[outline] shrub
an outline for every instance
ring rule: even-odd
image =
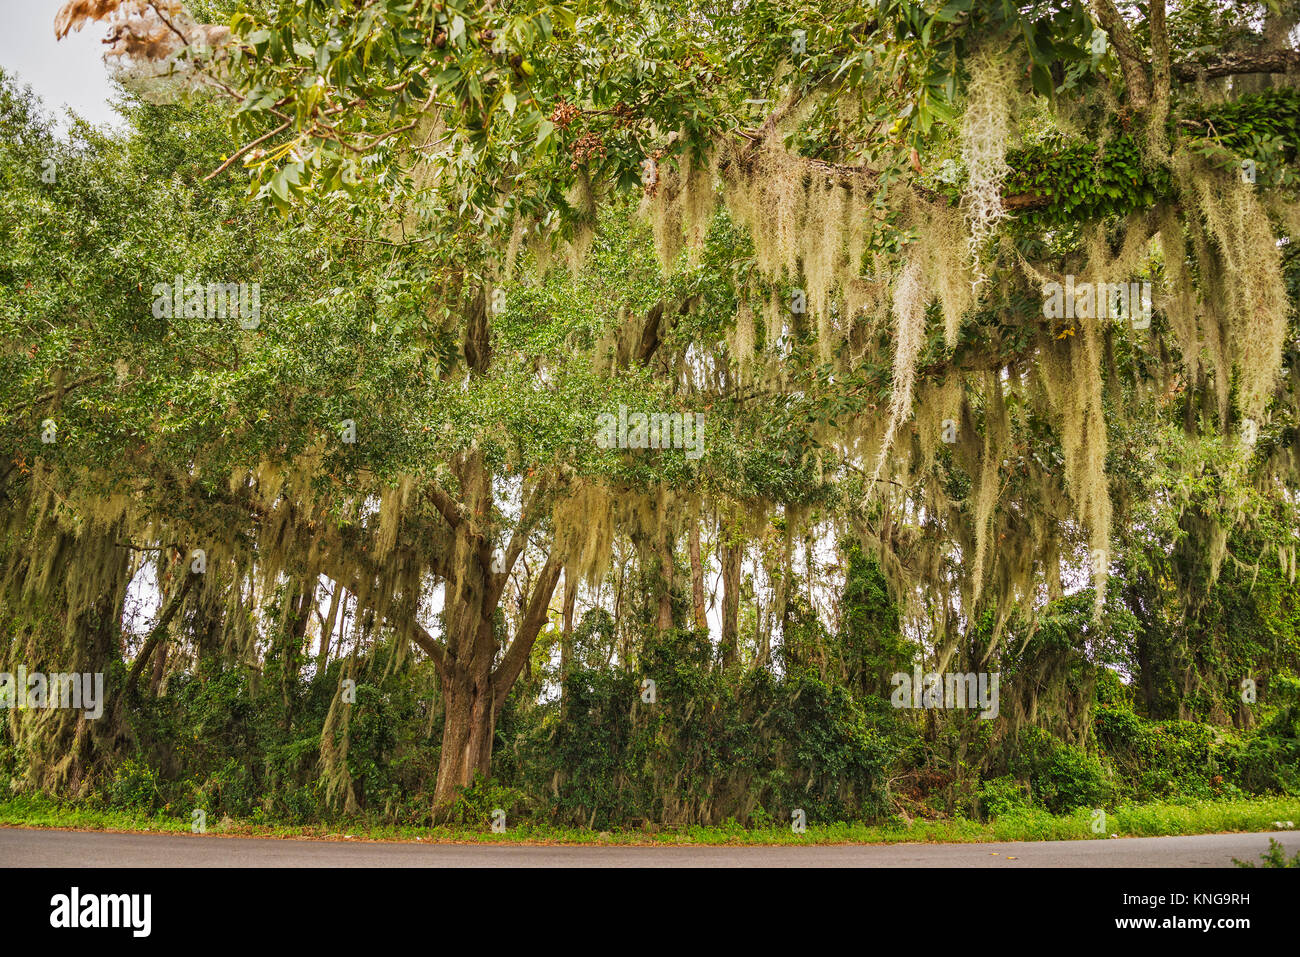
[[[1026,786],[1009,774],[982,782],[977,795],[980,813],[987,819],[1001,815],[1014,810],[1032,806],[1032,799]]]
[[[128,757],[117,766],[108,789],[107,801],[112,807],[128,810],[134,810],[152,813],[158,810],[165,802],[160,786],[160,778],[157,770],[137,759]]]
[[[477,776],[471,784],[461,788],[456,799],[446,812],[446,819],[450,822],[466,825],[485,827],[491,825],[495,812],[499,809],[506,813],[508,823],[511,810],[525,802],[526,798],[518,789],[504,785],[496,779]]]
[[[1035,799],[1053,813],[1060,813],[1079,807],[1095,807],[1105,802],[1113,790],[1099,758],[1079,747],[1060,741],[1041,729],[1030,727],[1021,730],[1017,744],[1018,750],[1011,762],[1012,772],[1022,780],[1027,781]]]

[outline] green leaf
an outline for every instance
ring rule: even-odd
[[[1051,97],[1054,90],[1054,84],[1048,70],[1039,63],[1034,63],[1031,69],[1031,81],[1035,91],[1045,97]]]

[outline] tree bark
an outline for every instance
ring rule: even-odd
[[[443,512],[453,530],[451,577],[446,586],[446,636],[443,644],[436,642],[416,624],[411,627],[415,642],[432,655],[438,670],[444,705],[442,748],[434,797],[435,813],[453,803],[460,788],[470,785],[477,776],[490,777],[495,722],[510,690],[526,664],[537,635],[546,622],[548,609],[563,568],[556,554],[548,557],[533,586],[516,634],[494,669],[499,649],[494,619],[508,582],[511,569],[524,548],[527,532],[517,528],[498,568],[494,568],[493,543],[478,523],[490,517],[492,505],[490,475],[481,451],[464,455],[455,465],[461,491],[460,502]],[[520,526],[525,526],[540,497],[537,493],[524,509]]]
[[[663,520],[659,529],[657,545],[658,597],[658,605],[656,625],[658,631],[661,635],[674,627],[672,604],[672,594],[674,575],[671,535],[666,520]]]
[[[1144,108],[1149,103],[1151,95],[1151,83],[1146,68],[1147,57],[1139,46],[1122,15],[1112,0],[1091,0],[1095,19],[1108,35],[1121,67],[1130,103],[1137,108]]]
[[[341,597],[344,591],[343,583],[335,582],[331,597],[328,613],[321,623],[321,634],[316,666],[316,676],[323,675],[328,667],[330,647],[335,626]]]
[[[793,542],[788,523],[782,546],[782,562],[774,598],[773,623],[761,645],[753,667],[760,668],[765,667],[770,661],[772,643],[772,630],[779,627],[783,644],[787,633],[787,620],[789,616],[790,580],[793,573]]]
[[[295,582],[294,590],[285,595],[289,605],[289,616],[281,681],[282,702],[284,707],[283,726],[286,731],[291,729],[296,706],[295,693],[305,651],[306,633],[315,599],[318,576],[313,574]]]
[[[150,694],[154,697],[158,697],[161,692],[168,654],[169,645],[165,635],[160,642],[154,656],[154,666],[150,686]]]
[[[738,620],[743,549],[739,543],[733,543],[725,538],[726,534],[724,530],[724,543],[721,549],[723,580],[723,593],[721,635],[721,659],[724,667],[732,663],[738,658]]]
[[[491,770],[491,756],[496,713],[489,659],[487,669],[481,661],[470,661],[467,668],[458,663],[444,670],[440,683],[444,705],[444,725],[438,773],[433,800],[436,809],[443,809],[454,801],[460,788],[470,785],[476,776],[489,777]]]
[[[565,686],[572,663],[574,618],[577,590],[577,580],[570,580],[570,576],[566,570],[564,580],[561,642],[560,647],[561,654],[560,667],[561,712],[564,713],[565,703]]]
[[[462,492],[460,504],[464,509],[453,517],[453,578],[446,583],[446,653],[438,673],[444,702],[444,733],[434,800],[435,807],[444,807],[454,801],[457,789],[469,785],[477,775],[489,776],[495,705],[493,698],[492,666],[498,649],[493,623],[496,601],[493,595],[491,544],[467,517],[488,518],[491,506],[490,480],[481,452],[465,455],[455,467]]]
[[[1300,51],[1283,49],[1282,50],[1227,53],[1213,60],[1205,62],[1185,62],[1174,64],[1171,69],[1174,77],[1183,81],[1193,81],[1200,77],[1211,78],[1258,73],[1265,74],[1293,73],[1300,72]]]
[[[129,698],[138,684],[139,679],[159,643],[163,640],[168,627],[183,603],[194,582],[195,574],[187,570],[180,584],[167,601],[160,613],[159,619],[147,637],[131,668],[125,686],[124,699]]]
[[[523,669],[542,625],[546,622],[549,605],[562,570],[560,562],[552,556],[543,567],[515,637],[496,669],[492,668],[497,647],[492,620],[497,603],[490,588],[482,593],[488,602],[460,607],[456,613],[458,637],[449,645],[439,670],[445,711],[442,750],[434,796],[434,808],[444,808],[455,800],[458,789],[472,783],[476,776],[490,777],[495,722],[511,688]],[[455,654],[454,648],[461,648],[466,654]]]
[[[637,556],[647,573],[655,610],[655,628],[660,635],[674,627],[672,605],[673,573],[673,539],[670,522],[667,513],[670,503],[669,493],[661,486],[657,498],[655,528],[646,537],[634,536],[637,546]]]
[[[688,544],[692,581],[692,597],[695,629],[705,632],[708,628],[704,597],[704,578],[701,558],[699,513],[698,506],[693,511],[690,523]]]

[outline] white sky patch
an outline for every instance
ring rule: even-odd
[[[61,128],[66,128],[66,109],[70,109],[94,125],[116,124],[121,121],[109,102],[117,93],[104,64],[102,39],[106,31],[102,25],[90,24],[60,41],[55,41],[54,20],[63,0],[0,0],[0,66],[16,75],[20,85],[30,85],[43,100],[46,108],[58,117]]]

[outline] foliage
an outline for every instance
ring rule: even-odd
[[[782,825],[796,809],[821,822],[985,815],[1052,830],[1052,816],[1128,802],[1298,793],[1300,374],[1297,160],[1300,102],[1292,79],[1296,5],[1085,5],[1081,0],[718,4],[686,0],[477,3],[470,0],[205,0],[152,45],[118,32],[127,77],[168,72],[123,98],[124,131],[57,130],[29,93],[0,74],[0,663],[104,673],[113,707],[102,724],[9,710],[0,742],[0,775],[17,792],[65,794],[146,813],[194,808],[256,821],[428,821],[445,812],[475,827],[497,806],[550,825]],[[1000,716],[888,706],[892,675],[919,670],[1001,678]],[[1153,289],[1119,314],[1047,307],[1050,285]],[[631,414],[676,419],[678,441],[601,441],[595,423]],[[205,308],[204,283],[259,288],[261,324]],[[141,3],[73,5],[60,21],[143,16]],[[176,276],[184,306],[159,307]],[[185,32],[220,41],[202,53]]]
[[[1288,859],[1285,855],[1285,846],[1273,838],[1269,838],[1269,849],[1260,855],[1262,863],[1258,865],[1248,861],[1241,861],[1235,858],[1233,860],[1236,866],[1243,868],[1253,868],[1257,867],[1272,868],[1300,868],[1300,851]]]

